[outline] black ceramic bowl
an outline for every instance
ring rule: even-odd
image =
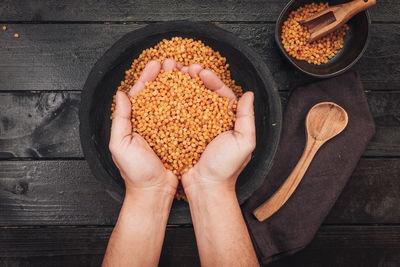
[[[286,20],[291,12],[304,5],[310,3],[328,2],[330,6],[344,3],[349,1],[337,0],[291,0],[282,11],[276,23],[275,35],[275,39],[281,51],[292,64],[301,71],[312,76],[320,78],[326,78],[338,75],[344,72],[354,65],[361,57],[366,50],[369,40],[370,17],[368,11],[361,12],[348,21],[347,23],[350,28],[345,35],[343,48],[326,64],[322,64],[319,66],[305,62],[307,61],[298,60],[288,55],[284,49],[280,39],[283,24]]]
[[[110,118],[110,108],[113,96],[120,83],[124,79],[125,71],[130,68],[132,61],[145,49],[153,46],[164,38],[170,38],[174,36],[190,37],[201,40],[227,58],[233,79],[242,86],[245,91],[252,90],[255,94],[255,109],[257,144],[251,161],[239,177],[237,184],[237,195],[241,204],[260,186],[271,166],[280,137],[281,121],[281,107],[279,95],[271,75],[267,67],[257,54],[236,36],[212,24],[183,21],[152,24],[127,34],[119,40],[100,58],[91,71],[83,88],[80,111],[80,138],[85,157],[93,173],[103,184],[105,188],[120,200],[122,200],[124,189],[124,185],[118,170],[112,160],[108,147],[111,123]],[[172,208],[169,223],[190,223],[190,216],[188,206],[184,201],[175,201]]]

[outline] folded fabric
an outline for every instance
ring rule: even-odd
[[[242,211],[246,221],[259,259],[262,264],[267,264],[272,261],[294,253],[305,247],[312,239],[337,199],[356,166],[369,141],[375,132],[375,127],[358,73],[350,72],[331,79],[321,81],[296,89],[292,93],[284,114],[280,143],[273,167],[267,176],[263,184],[242,206]],[[346,130],[323,145],[313,160],[299,186],[282,208],[264,222],[259,222],[252,213],[257,207],[271,197],[289,175],[297,163],[303,151],[306,139],[305,132],[305,119],[308,112],[316,103],[330,101],[338,104],[348,112],[349,121]]]

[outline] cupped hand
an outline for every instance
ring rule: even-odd
[[[114,162],[120,171],[121,175],[125,182],[127,193],[134,190],[159,191],[175,194],[178,183],[178,179],[171,171],[166,169],[156,154],[144,139],[139,134],[132,132],[131,117],[131,103],[129,98],[125,93],[118,91],[116,95],[116,104],[112,122],[111,133],[109,148]],[[176,67],[176,62],[167,58],[162,65],[156,61],[151,61],[147,64],[140,77],[128,94],[133,97],[145,88],[145,83],[149,81],[153,81],[158,75],[162,67],[166,71],[170,70]]]
[[[233,130],[222,133],[210,142],[194,167],[182,176],[182,184],[186,192],[189,188],[198,186],[205,187],[213,187],[221,185],[223,187],[234,191],[237,178],[241,172],[251,159],[251,154],[254,149],[256,144],[256,140],[254,116],[253,106],[254,96],[252,92],[246,92],[238,101],[235,125]],[[198,75],[208,89],[217,93],[221,96],[229,98],[231,106],[237,101],[235,94],[210,70],[203,70],[200,65],[195,64],[188,67],[182,67],[181,71],[189,73],[191,76]]]

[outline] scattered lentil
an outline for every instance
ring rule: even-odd
[[[19,34],[17,33],[15,33],[14,36],[15,38],[19,38]]]
[[[315,2],[310,4],[307,4],[291,12],[288,18],[283,24],[281,37],[283,46],[286,52],[291,56],[299,60],[304,60],[311,64],[319,65],[328,63],[328,60],[334,57],[343,46],[345,33],[349,28],[347,24],[345,24],[341,27],[318,40],[308,43],[308,41],[310,35],[306,26],[300,25],[299,21],[304,19],[312,15],[329,7],[327,3],[316,4]]]
[[[5,26],[2,26],[3,31],[6,31],[7,29],[8,28],[4,25]]]

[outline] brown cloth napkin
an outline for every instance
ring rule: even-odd
[[[242,210],[259,259],[263,265],[282,257],[293,254],[306,246],[312,239],[337,199],[356,166],[369,141],[375,132],[375,127],[358,74],[351,72],[334,78],[317,82],[297,89],[292,93],[284,114],[280,143],[273,167],[267,176],[262,186],[244,203]],[[252,214],[253,210],[269,198],[279,187],[283,183],[295,166],[303,151],[305,144],[305,117],[310,108],[316,104],[325,101],[332,101],[343,107],[348,113],[349,121],[345,130],[339,135],[327,142],[317,153],[304,177],[295,192],[281,209],[264,222],[259,222]]]

